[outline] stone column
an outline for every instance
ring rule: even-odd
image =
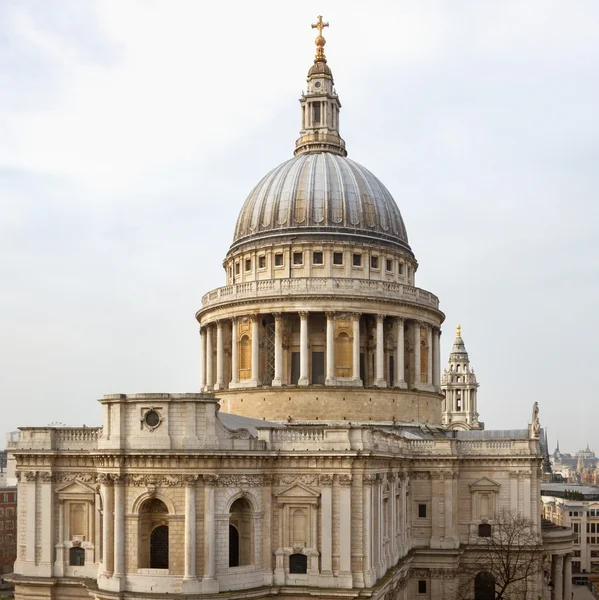
[[[233,317],[231,321],[231,386],[236,386],[239,382],[239,354],[237,317]]]
[[[37,534],[36,513],[36,482],[37,474],[33,471],[28,471],[21,474],[21,481],[26,481],[26,503],[27,505],[25,514],[26,518],[26,562],[35,565],[36,559]]]
[[[427,381],[429,387],[433,387],[433,366],[434,362],[433,341],[432,328],[428,325],[427,330],[428,359],[427,364],[428,364]]]
[[[321,488],[321,537],[320,541],[321,559],[321,575],[330,577],[330,585],[332,585],[332,532],[333,528],[332,507],[332,475],[321,475],[319,481]]]
[[[352,377],[354,385],[362,386],[362,382],[360,378],[360,314],[353,314],[353,344],[352,348],[353,352],[352,359]]]
[[[396,320],[396,346],[395,375],[395,382],[394,387],[404,389],[407,387],[405,380],[405,365],[404,367],[405,359],[404,351],[405,346],[404,333],[404,319],[399,316]]]
[[[569,553],[564,556],[563,571],[563,600],[572,600],[572,553]]]
[[[336,385],[335,366],[335,355],[334,332],[334,323],[335,325],[334,316],[335,316],[334,312],[326,312],[327,325],[326,326],[326,376],[325,385]]]
[[[113,475],[114,487],[114,572],[113,577],[119,579],[125,578],[125,492],[124,477],[121,475]]]
[[[440,337],[441,333],[439,327],[433,327],[433,336],[432,340],[433,344],[433,379],[432,383],[436,391],[440,391],[440,375],[441,371],[440,358]]]
[[[103,565],[102,574],[106,577],[111,577],[114,570],[114,490],[111,478],[106,474],[102,473],[97,477],[101,484],[101,493],[103,501],[103,520],[102,543]]]
[[[213,327],[211,324],[206,326],[206,391],[212,391],[214,383],[213,358],[213,336],[212,331]]]
[[[377,314],[376,319],[376,377],[374,383],[375,386],[382,388],[387,388],[387,383],[384,376],[384,323],[385,315]]]
[[[352,476],[349,474],[343,474],[339,476],[339,535],[340,553],[339,566],[339,586],[345,588],[353,588],[351,568],[351,556],[352,552],[351,533],[351,523],[352,519],[351,508],[351,494]]]
[[[553,584],[553,588],[551,592],[551,600],[564,600],[563,597],[563,557],[560,555],[555,554],[552,555],[551,576],[551,580]]]
[[[274,377],[271,385],[277,387],[282,386],[283,362],[283,342],[282,321],[282,317],[280,313],[274,313],[275,329],[275,337],[274,341],[275,347],[274,373]]]
[[[54,500],[52,490],[52,476],[51,472],[41,472],[39,475],[41,512],[40,518],[41,524],[41,549],[40,566],[43,570],[38,574],[51,577],[52,573],[54,557]]]
[[[252,342],[251,355],[251,381],[254,386],[258,386],[259,374],[259,324],[258,315],[255,314],[251,316],[252,332],[252,337],[251,344]]]
[[[183,593],[188,593],[194,591],[199,591],[199,586],[197,581],[196,566],[196,484],[197,476],[190,475],[185,477],[185,520],[184,543],[184,566]]]
[[[215,475],[203,475],[204,485],[204,572],[202,582],[202,593],[211,593],[218,592],[219,587],[218,581],[215,577],[216,536],[215,525],[215,487],[217,479]]]
[[[206,367],[205,363],[206,359],[206,343],[205,328],[201,327],[199,328],[200,340],[200,391],[204,391],[206,386]]]
[[[223,324],[221,319],[216,322],[216,349],[217,353],[216,362],[216,383],[214,387],[215,390],[222,390],[224,387],[224,354],[223,331]]]
[[[309,377],[308,368],[309,364],[308,359],[308,312],[299,312],[300,320],[300,377],[297,385],[305,386],[309,385]]]
[[[414,350],[414,373],[413,384],[415,389],[420,389],[421,385],[421,346],[420,341],[421,337],[420,328],[420,323],[417,321],[413,321],[413,328]]]
[[[64,577],[64,568],[65,564],[64,549],[65,534],[64,529],[64,513],[65,507],[64,500],[62,499],[58,501],[58,542],[56,545],[56,552],[53,576],[58,577]]]
[[[454,488],[453,490],[454,474],[451,472],[444,472],[444,492],[445,496],[444,501],[444,513],[445,521],[444,526],[445,530],[444,535],[445,548],[454,548],[459,547],[459,540],[456,532],[454,528],[454,507],[457,511],[457,506],[454,506]]]
[[[372,552],[372,526],[365,526],[362,528],[363,534],[363,559],[364,581],[365,586],[369,587],[374,584],[373,577]],[[372,496],[373,486],[376,481],[376,475],[363,475],[363,524],[372,524]]]

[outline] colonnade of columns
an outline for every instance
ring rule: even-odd
[[[440,386],[440,328],[420,321],[377,314],[375,318],[376,326],[375,333],[374,370],[371,384],[380,388],[390,387],[389,378],[395,388],[407,388],[405,368],[405,342],[404,329],[406,324],[412,328],[413,349],[414,355],[411,388],[429,391],[438,390]],[[205,391],[253,387],[260,385],[260,345],[259,314],[252,314],[247,317],[251,322],[251,373],[248,379],[239,379],[240,349],[238,327],[239,317],[216,321],[200,327],[201,343],[201,364],[200,387]],[[360,320],[363,315],[351,313],[352,331],[351,377],[336,377],[335,320],[340,313],[326,312],[326,369],[325,386],[344,385],[362,386],[360,357],[361,351]],[[309,312],[301,311],[296,313],[299,317],[299,377],[296,385],[307,386],[312,383],[310,373],[310,347]],[[284,385],[283,370],[283,354],[284,350],[283,331],[283,313],[271,313],[274,320],[274,371],[270,385],[276,387]],[[385,323],[390,321],[392,326],[396,346],[391,352],[394,356],[394,372],[386,374]],[[225,382],[225,337],[224,333],[225,327],[229,329],[231,342],[230,356],[231,372],[230,381]],[[422,328],[425,332],[426,344],[424,348],[428,355],[425,374],[421,372]],[[343,319],[349,316],[342,312]],[[216,357],[216,370],[214,363]]]
[[[572,553],[565,554],[553,554],[551,557],[551,600],[571,600],[572,596]]]

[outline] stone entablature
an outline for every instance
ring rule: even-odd
[[[403,303],[433,309],[438,316],[439,298],[430,292],[402,283],[366,279],[330,277],[308,277],[286,278],[247,282],[229,285],[213,290],[202,297],[202,308],[198,313],[198,317],[207,310],[223,305],[229,306],[238,302],[252,300],[266,300],[273,298],[279,300],[286,297],[299,300],[304,296],[325,297],[348,300],[357,299],[387,300],[396,303]]]

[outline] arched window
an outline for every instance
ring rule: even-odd
[[[164,502],[156,498],[149,498],[140,506],[138,522],[138,568],[169,569],[169,543],[168,510]]]
[[[83,548],[79,547],[71,547],[69,551],[69,565],[74,566],[84,566],[85,562],[85,552]]]
[[[159,525],[152,531],[150,539],[150,568],[157,569],[169,569],[169,528],[165,525]]]
[[[424,339],[421,342],[421,349],[420,358],[421,366],[420,364],[421,370],[421,383],[428,383],[428,374],[429,354],[429,350]]]
[[[251,379],[251,341],[248,335],[243,335],[239,342],[239,380]]]
[[[295,545],[300,543],[303,547],[306,543],[307,536],[306,533],[306,514],[304,510],[298,508],[292,511],[292,542]]]
[[[475,600],[495,600],[495,578],[491,573],[485,572],[479,572],[475,579]]]
[[[303,574],[307,573],[307,556],[303,554],[296,553],[289,556],[289,570],[290,574]]]
[[[337,377],[352,377],[352,340],[347,332],[340,332],[335,341],[335,356],[336,364],[335,373]]]
[[[239,498],[232,504],[229,515],[229,567],[249,565],[253,563],[252,543],[253,535],[252,527],[253,523],[252,507],[247,499],[243,498]]]
[[[479,537],[491,537],[491,525],[488,523],[481,523],[483,524],[479,524],[479,531],[478,533]]]

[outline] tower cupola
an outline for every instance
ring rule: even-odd
[[[328,27],[328,22],[323,22],[322,16],[318,16],[317,23],[312,24],[312,28],[318,29],[318,35],[315,40],[317,48],[313,65],[308,72],[307,85],[307,91],[302,93],[300,100],[302,115],[302,125],[299,138],[296,142],[296,148],[294,155],[316,152],[328,152],[347,157],[344,140],[339,136],[339,114],[341,105],[335,90],[332,72],[327,63],[324,48],[326,41],[322,34],[323,28]]]
[[[460,429],[464,430],[475,429],[482,429],[484,425],[478,422],[477,401],[477,391],[479,386],[461,335],[461,325],[458,324],[455,338],[450,355],[448,368],[445,369],[441,383],[441,388],[445,395],[443,406],[443,423],[447,429]]]

